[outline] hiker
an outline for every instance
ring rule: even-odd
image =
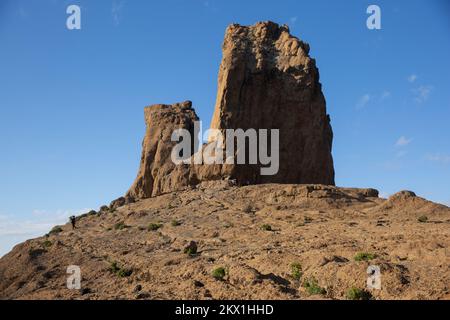
[[[75,229],[76,227],[76,218],[75,216],[71,216],[70,219],[70,221],[72,225],[72,229]]]

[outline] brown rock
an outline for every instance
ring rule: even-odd
[[[185,102],[172,105],[164,105],[162,104],[150,106],[145,108],[146,133],[142,144],[143,148],[142,153],[139,171],[137,177],[126,196],[135,199],[147,198],[176,190],[180,190],[183,186],[187,186],[189,181],[189,168],[185,165],[175,165],[171,159],[171,152],[176,143],[171,141],[171,137],[174,130],[179,129],[188,129],[192,136],[194,129],[194,123],[198,118],[194,110],[190,101]]]
[[[261,22],[249,27],[236,24],[229,26],[226,32],[223,47],[223,59],[219,71],[217,100],[211,126],[215,129],[280,129],[280,165],[278,173],[272,176],[262,176],[258,166],[240,165],[222,167],[221,175],[231,177],[241,183],[308,183],[334,185],[334,171],[331,151],[333,134],[330,124],[330,119],[326,112],[326,105],[319,81],[319,73],[314,60],[309,57],[309,45],[290,35],[287,27],[270,22]],[[198,179],[202,180],[218,176],[217,167],[203,169]]]
[[[177,129],[188,129],[193,137],[194,123],[198,119],[190,101],[173,105],[154,105],[145,109],[145,119],[147,126],[138,176],[125,197],[136,199],[146,198],[169,192],[180,190],[189,185],[195,185],[202,181],[221,180],[227,179],[241,185],[246,184],[271,183],[290,183],[334,185],[334,172],[331,148],[333,136],[329,117],[326,113],[325,101],[319,81],[319,75],[314,59],[309,58],[309,45],[290,35],[287,27],[270,22],[264,22],[248,27],[234,24],[228,27],[223,46],[223,58],[219,73],[217,100],[211,127],[220,130],[225,136],[225,129],[279,129],[279,171],[274,175],[261,175],[260,164],[237,164],[237,148],[235,148],[234,164],[207,164],[175,165],[171,159],[171,152],[176,143],[171,141],[172,132]],[[114,206],[123,205],[124,201],[120,199]],[[210,136],[210,143],[214,143],[215,136]]]

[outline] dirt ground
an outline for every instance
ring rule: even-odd
[[[379,199],[373,189],[352,189],[318,185],[264,185],[237,187],[224,181],[201,184],[195,188],[151,198],[121,207],[111,212],[93,213],[80,218],[74,231],[68,223],[49,235],[20,244],[0,260],[0,299],[344,299],[364,297],[375,299],[450,299],[450,208],[432,203],[407,192],[401,192],[388,199]],[[79,265],[82,277],[80,290],[69,290],[66,285],[68,265]],[[381,273],[381,289],[368,289],[366,285],[368,265],[379,266]],[[185,252],[185,248],[192,241],[196,241],[197,251]]]

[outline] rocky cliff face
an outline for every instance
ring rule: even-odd
[[[309,45],[290,35],[288,28],[271,22],[262,22],[250,27],[234,24],[229,26],[226,31],[223,47],[223,58],[219,72],[217,100],[211,126],[226,135],[225,129],[279,129],[279,171],[273,175],[261,175],[261,163],[251,164],[238,164],[237,153],[242,152],[249,153],[248,149],[243,151],[236,148],[234,155],[234,164],[218,164],[174,165],[170,157],[171,151],[175,143],[170,140],[173,131],[177,129],[187,129],[193,132],[193,122],[198,119],[190,103],[178,104],[171,106],[159,105],[146,108],[145,113],[147,129],[143,144],[143,152],[138,176],[127,195],[131,198],[145,198],[176,190],[205,181],[225,179],[233,179],[239,184],[278,183],[302,183],[334,185],[334,171],[331,151],[333,135],[319,78],[319,74],[314,59],[309,57]],[[209,144],[216,142],[217,136],[210,136]]]
[[[194,110],[190,101],[185,102],[172,105],[154,105],[145,108],[146,133],[142,145],[142,153],[139,171],[136,179],[127,194],[125,198],[132,199],[147,198],[167,192],[178,190],[183,186],[188,185],[189,179],[189,168],[185,165],[175,165],[171,159],[171,152],[176,143],[171,141],[172,132],[178,129],[187,129],[192,135],[194,132],[194,123],[198,118]]]
[[[227,168],[227,174],[241,182],[246,181],[252,183],[312,183],[334,185],[334,171],[331,151],[333,135],[326,109],[326,105],[319,81],[319,73],[314,60],[309,57],[309,45],[290,35],[288,28],[271,22],[262,22],[248,27],[235,24],[229,26],[226,32],[223,47],[223,59],[219,71],[217,100],[211,126],[215,129],[279,129],[280,165],[277,175],[260,175],[258,166],[251,167],[242,165]]]

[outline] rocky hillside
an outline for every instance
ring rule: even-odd
[[[69,224],[56,228],[49,235],[20,244],[0,260],[0,299],[275,299],[342,299],[372,296],[376,299],[450,299],[449,247],[450,243],[450,209],[427,201],[409,192],[398,193],[387,200],[378,198],[375,189],[347,189],[318,185],[265,185],[238,187],[226,182],[211,182],[183,191],[166,194],[113,209],[105,208],[78,218],[78,228],[73,231]],[[381,267],[382,290],[365,291],[367,275],[366,270],[370,264]],[[81,290],[66,289],[66,268],[70,265],[80,265],[82,275]],[[197,250],[192,246],[188,246],[194,240]]]

